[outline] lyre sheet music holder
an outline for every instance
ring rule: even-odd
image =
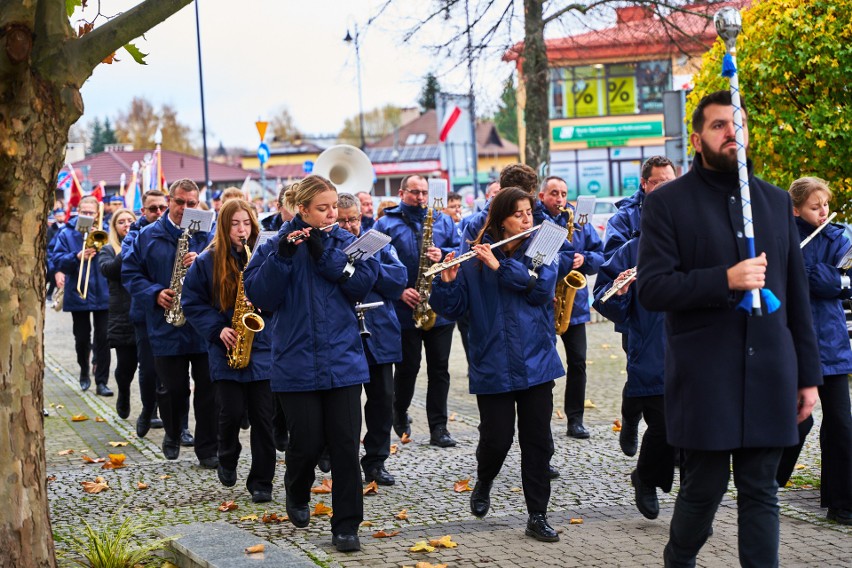
[[[355,241],[345,248],[343,251],[349,257],[350,262],[354,262],[369,259],[389,243],[391,242],[391,237],[383,233],[371,229],[362,235]]]
[[[550,221],[544,221],[532,240],[525,254],[527,256],[533,259],[533,263],[536,268],[540,266],[552,263],[567,237],[568,230]]]

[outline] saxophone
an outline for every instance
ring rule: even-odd
[[[574,299],[576,295],[577,290],[584,288],[587,284],[585,276],[577,270],[571,270],[564,278],[558,281],[555,292],[555,304],[554,308],[555,320],[555,330],[557,335],[564,334],[569,326],[572,312]],[[573,210],[569,207],[560,207],[560,212],[567,212],[568,217],[566,226],[568,230],[567,240],[572,242],[574,230],[574,215]]]
[[[424,274],[431,267],[432,261],[425,255],[432,244],[432,228],[434,220],[434,209],[430,207],[423,224],[422,239],[419,260],[418,276],[415,287],[420,296],[420,300],[413,310],[413,317],[416,327],[425,331],[432,329],[436,320],[436,315],[428,302],[431,292],[433,278]]]
[[[240,272],[232,320],[232,327],[238,335],[235,347],[228,350],[227,359],[228,367],[236,369],[243,369],[249,365],[254,334],[263,330],[265,326],[264,320],[257,314],[245,295],[243,279],[244,269]],[[240,240],[247,254],[246,267],[251,257],[252,253],[245,239]]]
[[[165,318],[168,323],[176,327],[182,327],[186,322],[182,309],[181,302],[182,286],[188,267],[183,266],[183,258],[189,251],[189,242],[191,235],[190,229],[188,228],[183,231],[178,240],[176,253],[169,288],[175,292],[174,300],[170,309],[166,310],[165,314]]]

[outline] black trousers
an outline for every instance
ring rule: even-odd
[[[97,310],[93,311],[71,311],[73,323],[72,331],[74,336],[76,354],[81,376],[89,377],[90,373],[89,358],[93,351],[94,378],[96,384],[108,384],[111,357],[107,334],[108,318],[108,310]],[[94,328],[94,338],[92,338],[92,328]]]
[[[644,416],[647,427],[642,439],[637,465],[637,473],[640,480],[646,485],[660,488],[665,492],[671,492],[674,473],[675,449],[667,444],[664,408],[664,396],[633,397],[628,399],[640,407],[640,414]]]
[[[205,352],[196,354],[154,357],[155,367],[160,380],[157,398],[166,435],[174,441],[179,440],[184,418],[188,413],[190,389],[189,382],[190,364],[195,390],[193,397],[193,408],[195,416],[195,454],[200,459],[217,456],[217,421],[218,413],[209,373],[208,357]]]
[[[362,469],[367,472],[377,467],[381,467],[389,455],[392,423],[393,381],[392,363],[385,364],[374,364],[369,366],[370,382],[363,385],[366,396],[366,401],[364,405],[364,420],[366,424],[366,433],[363,439],[365,454],[361,460]]]
[[[450,379],[448,367],[454,324],[449,324],[424,331],[417,329],[402,330],[402,361],[395,366],[394,377],[394,395],[393,408],[396,414],[401,417],[407,412],[414,394],[416,379],[421,364],[421,346],[425,348],[428,379],[426,409],[430,431],[434,431],[437,427],[445,427],[448,419],[447,412],[447,401]]]
[[[566,385],[564,403],[565,413],[569,423],[583,421],[586,386],[587,379],[586,372],[587,340],[585,324],[570,325],[561,338],[565,349],[567,362],[566,377]]]
[[[479,441],[476,452],[478,480],[486,482],[493,481],[499,472],[512,445],[515,429],[515,412],[518,418],[518,437],[521,453],[521,477],[528,513],[546,512],[550,495],[550,480],[548,468],[553,452],[553,444],[550,423],[553,407],[552,390],[555,382],[550,381],[525,390],[486,395],[477,395],[477,402],[480,414]]]
[[[468,338],[470,323],[469,313],[467,312],[456,321],[457,328],[460,334],[466,359],[469,364],[469,338]]]
[[[852,510],[852,408],[850,408],[849,383],[849,375],[829,375],[823,377],[824,384],[818,388],[823,415],[819,433],[821,453],[821,506],[841,509]],[[800,444],[785,449],[779,468],[778,481],[780,486],[789,479],[814,419],[810,418],[799,425]]]
[[[147,327],[145,322],[134,322],[134,325],[139,372],[139,386],[141,399],[143,408],[141,412],[149,414],[154,411],[157,401],[157,391],[159,387],[159,382],[150,343],[148,336]]]
[[[622,418],[624,423],[632,422],[637,424],[642,418],[642,414],[643,406],[642,397],[631,397],[627,395],[627,384],[626,381],[622,391],[622,403],[621,410]]]
[[[114,374],[116,382],[120,392],[128,391],[135,375],[137,366],[137,351],[135,346],[132,345],[128,346],[119,346],[115,347],[117,363]]]
[[[706,541],[715,514],[728,485],[732,459],[735,485],[737,489],[739,562],[744,567],[778,567],[779,511],[775,476],[783,448],[749,448],[729,451],[709,451],[683,450],[683,476],[670,527],[670,539],[664,550],[665,567],[695,567],[697,553]]]
[[[286,418],[282,404],[279,397],[273,396],[273,404],[272,425],[273,439],[277,450],[284,452],[289,441],[289,438],[287,429]]]
[[[236,470],[242,447],[239,440],[240,427],[244,411],[247,407],[251,427],[250,434],[251,468],[245,485],[249,491],[271,491],[273,478],[275,473],[276,458],[272,428],[273,400],[269,380],[242,382],[216,379],[213,383],[218,409],[218,456],[221,467],[230,470]]]
[[[361,418],[361,384],[319,391],[274,393],[282,404],[286,416],[289,441],[286,452],[285,486],[288,497],[295,506],[302,506],[310,501],[310,490],[315,480],[315,467],[323,448],[328,448],[331,463],[333,516],[331,520],[332,534],[357,534],[358,528],[363,519],[362,479],[358,461]]]

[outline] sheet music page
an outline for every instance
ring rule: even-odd
[[[852,262],[852,246],[850,246],[836,266],[838,268],[842,269],[849,266]]]
[[[391,242],[391,237],[383,233],[371,229],[358,238],[358,239],[344,249],[343,252],[348,255],[351,261],[365,260],[371,257],[389,243]]]
[[[269,231],[260,231],[255,245],[255,250],[264,244],[271,238],[277,235],[278,231],[271,230]]]
[[[546,265],[551,263],[556,257],[556,255],[567,237],[568,230],[550,221],[544,221],[541,227],[536,233],[525,254],[525,255],[536,260],[537,257],[541,259],[541,265]]]
[[[94,222],[94,218],[89,216],[82,215],[78,215],[77,218],[76,227],[78,231],[84,232],[93,226]]]
[[[200,209],[192,209],[186,208],[184,210],[180,228],[184,230],[188,228],[192,231],[210,232],[215,216],[215,212],[211,210],[207,211]]]
[[[448,191],[448,181],[440,178],[433,178],[428,180],[428,186],[429,192],[427,204],[430,208],[441,210],[446,206]]]
[[[574,219],[576,224],[583,225],[588,223],[593,212],[596,200],[595,196],[589,195],[582,195],[577,198]]]

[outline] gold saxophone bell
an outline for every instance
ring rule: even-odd
[[[566,332],[569,326],[573,307],[574,300],[577,290],[584,288],[587,284],[585,276],[576,270],[572,270],[562,279],[558,283],[556,288],[555,297],[556,302],[554,307],[555,319],[555,329],[557,335],[561,335]]]
[[[100,229],[96,229],[93,227],[102,227],[103,223],[103,202],[99,203],[99,213],[96,222],[86,235],[83,246],[83,251],[89,248],[93,248],[98,252],[108,241],[108,233]],[[93,257],[86,258],[84,253],[81,257],[81,263],[78,273],[77,292],[84,301],[87,297],[91,267]],[[85,282],[83,279],[84,265],[85,267]]]
[[[261,316],[253,312],[244,314],[241,321],[247,330],[253,333],[257,333],[263,330],[265,326],[265,323]]]
[[[265,323],[261,316],[255,312],[253,307],[246,297],[244,289],[243,271],[240,272],[232,320],[232,327],[237,333],[237,341],[235,347],[228,349],[227,358],[228,367],[241,370],[249,365],[254,334],[264,330]],[[246,238],[240,240],[246,252],[247,258],[246,266],[253,253],[248,246]]]

